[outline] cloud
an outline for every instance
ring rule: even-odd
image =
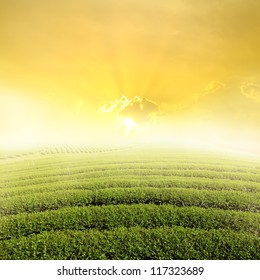
[[[214,93],[225,88],[225,84],[215,80],[212,80],[204,89],[204,90],[201,94],[201,96],[206,96],[206,95]]]
[[[107,113],[113,112],[118,106],[119,105],[119,101],[117,100],[113,101],[110,101],[105,103],[100,107],[98,111],[100,112]]]
[[[193,97],[192,111],[197,112],[210,112],[210,109],[207,105],[205,109],[205,101],[206,103],[210,103],[213,101],[209,100],[212,98],[204,98],[212,95],[213,99],[217,98],[215,97],[219,98],[219,96],[215,95],[214,97],[214,93],[219,92],[225,89],[226,87],[227,86],[223,83],[219,81],[215,80],[211,80],[204,89],[200,92],[194,94]]]
[[[142,97],[136,96],[131,99],[129,99],[124,95],[122,95],[120,99],[112,100],[114,101],[109,101],[102,105],[99,109],[100,112],[106,113],[110,113],[114,112],[119,115],[125,117],[130,117],[134,119],[135,121],[140,122],[145,122],[150,120],[156,117],[161,113],[159,105],[154,101],[151,100],[144,97]]]
[[[241,93],[245,96],[249,98],[258,103],[259,101],[260,103],[260,85],[253,83],[248,83],[241,86],[240,87]]]

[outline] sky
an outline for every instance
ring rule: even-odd
[[[185,142],[189,144],[210,145],[260,152],[260,2],[256,0],[226,0],[218,1],[196,0],[76,0],[72,1],[64,0],[11,0],[0,2],[0,148],[60,144],[64,143],[85,145],[100,144],[104,142],[152,141]]]

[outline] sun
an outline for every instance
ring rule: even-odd
[[[124,119],[123,123],[125,126],[127,131],[131,131],[132,129],[136,127],[136,123],[135,122],[132,118],[129,117]]]

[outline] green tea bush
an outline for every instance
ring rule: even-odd
[[[107,231],[92,230],[82,231],[59,231],[43,232],[39,234],[33,234],[28,237],[14,238],[0,242],[0,258],[5,259],[110,259],[204,259],[225,259],[234,260],[259,259],[260,255],[260,239],[255,236],[248,233],[238,233],[228,230],[211,230],[207,231],[200,229],[193,229],[173,226],[175,227],[165,227],[153,229],[148,229],[141,227],[133,227],[129,228],[119,227],[113,230]]]

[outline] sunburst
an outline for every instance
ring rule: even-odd
[[[134,129],[137,125],[136,123],[132,118],[128,117],[124,119],[123,122],[124,126],[126,127],[126,131],[128,131],[128,132]]]

